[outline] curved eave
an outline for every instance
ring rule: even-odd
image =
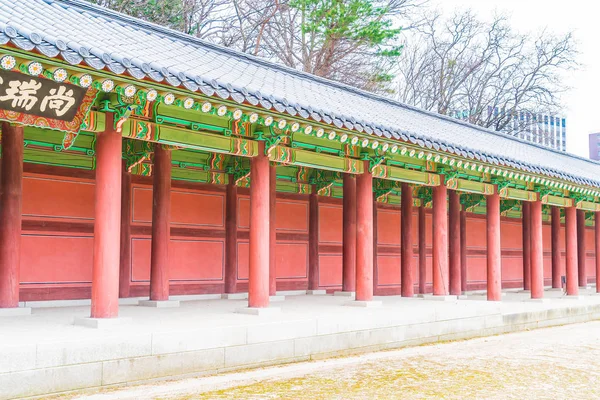
[[[482,153],[467,147],[463,147],[412,132],[391,127],[373,124],[368,121],[358,121],[351,116],[333,114],[320,109],[314,109],[310,105],[290,103],[282,92],[281,97],[272,95],[265,97],[259,92],[252,91],[213,79],[209,80],[200,75],[190,76],[173,68],[156,68],[150,63],[137,59],[131,59],[84,44],[61,38],[57,38],[5,24],[0,24],[0,44],[17,47],[28,52],[36,52],[46,57],[62,60],[71,65],[84,65],[113,75],[127,77],[139,81],[149,80],[162,85],[166,85],[206,96],[235,102],[241,104],[245,103],[265,110],[327,125],[331,127],[361,134],[365,134],[412,144],[424,149],[435,150],[467,159],[480,161],[491,166],[504,167],[596,188],[600,188],[600,180],[592,180],[542,165],[528,164],[499,153]],[[391,102],[388,98],[379,99]],[[455,124],[461,122],[451,119]],[[447,117],[435,115],[441,119]]]

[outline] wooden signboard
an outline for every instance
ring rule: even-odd
[[[25,125],[43,127],[74,133],[78,132],[95,98],[97,90],[93,89],[87,89],[65,82],[60,83],[44,78],[27,75],[17,72],[0,70],[0,120],[18,123]]]

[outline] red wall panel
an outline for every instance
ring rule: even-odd
[[[319,204],[319,241],[321,244],[328,243],[342,244],[343,211],[342,206],[326,204]]]
[[[171,195],[171,221],[172,225],[191,225],[209,227],[216,227],[220,228],[224,226],[224,194],[217,194],[176,190],[172,190]],[[132,200],[133,205],[132,220],[133,223],[143,223],[150,224],[152,219],[152,188],[134,186]]]
[[[37,176],[25,175],[23,179],[23,207],[22,211],[24,219],[33,217],[42,218],[69,219],[93,221],[94,216],[94,183],[87,181],[80,181],[70,178]]]
[[[238,276],[238,280],[248,280],[249,276],[249,241],[238,241],[237,246],[237,258]]]
[[[342,282],[342,254],[321,254],[319,257],[319,285],[322,287],[334,287],[341,286]]]
[[[308,271],[308,243],[295,243],[291,242],[285,243],[278,242],[276,249],[276,260],[277,278],[284,279],[299,279],[306,280]]]
[[[93,249],[93,236],[70,236],[23,234],[22,239],[20,277],[22,284],[33,283],[90,283],[92,275]]]
[[[400,255],[378,255],[377,260],[377,270],[378,274],[377,278],[378,286],[401,285],[400,260]]]
[[[250,211],[250,202],[249,197],[244,197],[240,196],[238,199],[238,204],[237,208],[238,212],[238,229],[249,229]]]
[[[377,214],[377,239],[379,245],[389,245],[400,246],[400,211],[395,211],[382,209],[378,209]]]
[[[297,201],[278,199],[276,205],[276,229],[279,231],[290,231],[308,233],[308,201]]]

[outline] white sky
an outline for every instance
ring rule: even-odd
[[[431,0],[433,6],[438,6],[443,12],[451,12],[456,8],[469,8],[484,17],[490,17],[496,11],[509,14],[513,26],[520,32],[536,32],[544,28],[559,35],[572,30],[578,45],[580,70],[567,73],[565,77],[567,85],[573,88],[562,97],[567,110],[563,113],[567,119],[567,151],[588,158],[588,133],[600,132],[600,60],[600,47],[597,42],[600,37],[600,2],[594,0]]]

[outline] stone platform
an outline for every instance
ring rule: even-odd
[[[486,302],[484,293],[468,293],[465,299],[441,302],[426,298],[376,297],[383,304],[375,308],[345,307],[350,298],[335,296],[286,296],[285,301],[277,303],[280,313],[257,316],[235,313],[236,309],[246,306],[246,301],[213,299],[182,301],[179,308],[151,308],[122,304],[119,315],[127,322],[104,329],[94,329],[73,325],[74,318],[89,317],[89,307],[33,308],[30,316],[2,317],[0,335],[0,399],[34,396],[78,390],[129,384],[164,378],[186,377],[252,367],[308,360],[352,353],[381,350],[441,341],[469,338],[600,319],[600,297],[587,290],[582,299],[565,299],[561,292],[546,291],[549,302],[528,302],[528,293],[508,291],[501,302]]]

